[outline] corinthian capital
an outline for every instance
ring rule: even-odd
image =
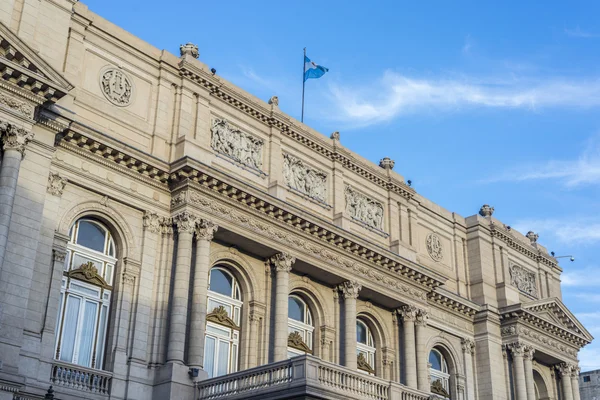
[[[535,349],[531,346],[524,346],[524,358],[529,360],[533,360],[534,352],[535,354]]]
[[[4,121],[0,121],[0,137],[2,141],[4,150],[16,150],[20,152],[23,158],[25,154],[25,148],[29,141],[33,139],[34,135],[33,133],[22,128],[19,128],[9,123]]]
[[[186,211],[184,211],[173,217],[173,221],[177,228],[178,232],[182,233],[184,232],[193,234],[196,225],[197,217],[193,215]]]
[[[169,217],[161,217],[159,221],[159,226],[160,232],[164,235],[172,235],[173,233],[173,219]]]
[[[345,299],[349,299],[351,298],[355,299],[358,298],[359,293],[362,288],[362,285],[356,281],[346,281],[341,284],[342,285],[337,286],[342,293]]]
[[[570,377],[573,371],[573,365],[568,363],[561,363],[556,366],[556,368],[559,373],[561,377]]]
[[[211,221],[204,219],[202,219],[197,222],[195,230],[196,234],[197,240],[203,240],[210,241],[213,239],[214,235],[218,228],[218,226]]]
[[[144,228],[153,233],[159,233],[160,231],[160,222],[161,218],[157,213],[149,211],[145,211],[143,217],[143,222]]]
[[[410,305],[405,305],[398,309],[398,315],[402,316],[403,321],[416,321],[418,315],[421,310],[418,308],[414,306]]]
[[[415,321],[417,325],[426,326],[429,318],[429,315],[427,311],[420,309],[417,311],[416,320],[417,321]]]
[[[296,258],[288,253],[283,252],[275,255],[270,258],[270,260],[274,267],[277,272],[290,272],[292,268],[292,264],[296,261]]]
[[[58,173],[54,173],[50,172],[48,179],[47,191],[51,194],[55,196],[61,196],[68,181],[68,179],[60,176]]]
[[[518,342],[514,342],[507,345],[507,347],[511,352],[513,356],[518,356],[522,357],[525,355],[525,351],[526,347],[524,344]]]
[[[475,344],[473,340],[468,338],[461,338],[462,350],[467,354],[474,354]]]

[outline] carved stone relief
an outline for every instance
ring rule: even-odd
[[[133,87],[132,81],[124,72],[117,68],[107,68],[101,73],[100,83],[101,89],[106,98],[112,103],[118,106],[124,107],[130,104],[132,99]]]
[[[211,133],[212,133],[211,146],[215,151],[231,158],[237,162],[253,169],[261,170],[263,157],[262,158],[263,140],[259,139],[232,126],[225,119],[215,119],[212,124]]]
[[[15,99],[12,97],[5,94],[0,94],[0,105],[7,107],[13,110],[18,113],[31,118],[33,115],[34,107],[28,103]]]
[[[429,233],[426,238],[426,247],[429,254],[432,259],[436,261],[441,261],[443,258],[443,248],[442,243],[440,238],[437,234],[433,233]]]
[[[284,154],[284,166],[283,170],[285,183],[291,188],[296,190],[320,202],[326,203],[326,193],[327,175],[323,172],[305,165],[303,161],[289,154]]]
[[[538,297],[536,280],[535,273],[517,265],[514,264],[509,267],[510,281],[511,285],[516,287],[522,292],[534,297]]]
[[[66,185],[68,181],[68,179],[60,176],[58,173],[54,173],[50,172],[48,179],[47,191],[51,194],[55,196],[61,196]]]
[[[384,209],[382,204],[353,189],[352,187],[348,185],[345,190],[346,210],[347,214],[352,218],[361,222],[372,228],[383,231],[383,217]]]

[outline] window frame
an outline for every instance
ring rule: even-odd
[[[377,353],[376,345],[372,331],[367,322],[360,318],[356,318],[356,325],[360,324],[364,326],[366,331],[366,335],[367,343],[363,343],[359,342],[357,337],[357,348],[356,352],[358,357],[359,353],[364,354],[366,360],[371,367],[372,371],[365,370],[367,369],[358,368],[358,371],[370,375],[376,375],[376,351]]]
[[[309,351],[305,351],[288,345],[287,348],[288,358],[294,357],[299,355],[312,354],[314,353],[314,333],[315,329],[313,316],[307,302],[300,296],[294,293],[288,295],[288,311],[289,309],[289,301],[291,297],[299,301],[303,305],[304,309],[303,316],[305,321],[310,321],[306,322],[299,321],[289,317],[289,311],[288,314],[288,337],[292,332],[297,332],[301,335],[305,345],[311,350]]]
[[[446,358],[441,351],[434,347],[431,350],[428,357],[429,370],[430,374],[430,385],[439,379],[446,392],[450,395],[450,372]],[[441,370],[434,369],[429,360],[431,356],[431,353],[436,353],[440,358],[440,364]]]

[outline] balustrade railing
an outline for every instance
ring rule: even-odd
[[[50,380],[54,385],[70,388],[77,390],[85,391],[102,394],[110,395],[110,386],[112,378],[112,373],[110,372],[88,368],[68,363],[54,361],[52,368]]]
[[[306,355],[210,379],[197,382],[198,400],[209,400],[225,398],[238,399],[254,398],[269,399],[269,395],[279,392],[277,399],[281,397],[281,391],[293,391],[296,395],[305,390],[317,390],[324,393],[332,393],[354,400],[428,400],[428,394],[407,387],[398,383],[388,381],[321,360],[311,355]]]

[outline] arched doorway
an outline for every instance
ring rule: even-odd
[[[536,400],[546,400],[550,398],[547,387],[545,381],[542,376],[538,371],[534,369],[533,372],[535,391]]]

